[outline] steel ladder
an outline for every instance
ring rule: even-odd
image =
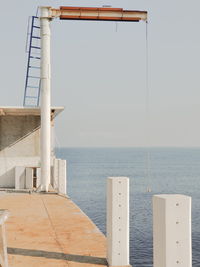
[[[40,67],[41,51],[40,32],[39,17],[37,16],[36,16],[29,17],[28,29],[27,31],[26,52],[28,53],[27,72],[26,70],[25,88],[24,93],[23,106],[30,107],[35,107],[39,106],[40,96],[40,85],[41,81],[40,76]]]

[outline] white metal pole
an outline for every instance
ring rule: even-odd
[[[107,260],[109,266],[130,266],[129,263],[129,178],[125,177],[109,177],[107,180]]]
[[[50,184],[50,173],[51,161],[50,163],[51,155],[51,105],[50,97],[51,93],[51,85],[50,81],[51,77],[50,52],[50,28],[49,7],[40,7],[41,13],[40,21],[41,33],[41,153],[41,191],[47,192]]]
[[[155,195],[153,198],[153,241],[154,267],[192,267],[192,260],[191,225],[191,197],[186,196],[182,195]]]

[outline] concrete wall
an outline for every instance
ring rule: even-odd
[[[39,155],[39,132],[37,131],[36,130],[40,127],[40,116],[0,116],[0,152],[6,149],[13,147],[20,142],[25,138],[35,131],[35,134],[33,134],[26,144],[29,143],[29,149],[27,149],[27,153],[31,156]],[[22,152],[21,155],[24,155],[24,151],[19,150],[19,146],[17,147],[16,147],[15,151],[12,151],[12,155],[16,156],[15,152],[19,153],[20,155],[20,151]],[[31,143],[29,142],[32,141]],[[31,152],[30,150],[31,147]]]
[[[40,155],[40,129],[34,130],[33,128],[33,132],[28,135],[25,136],[20,139],[19,139],[11,145],[1,150],[0,151],[0,161],[3,156],[3,158],[14,157],[39,157]],[[1,136],[0,138],[1,140]]]

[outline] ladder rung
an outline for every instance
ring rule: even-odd
[[[31,16],[35,19],[38,19],[40,17],[36,16]]]
[[[41,39],[41,37],[36,36],[32,36],[32,38],[39,39]]]
[[[31,48],[38,49],[42,49],[39,47],[35,46],[31,46]]]
[[[27,85],[27,88],[37,88],[38,90],[39,86],[35,86]]]
[[[40,28],[39,26],[35,26],[34,24],[33,28],[41,29]]]
[[[35,59],[42,59],[39,57],[30,56],[30,58]]]
[[[28,78],[39,79],[41,78],[37,76],[28,76]]]
[[[41,69],[39,68],[41,67],[33,66],[29,66],[29,68]]]
[[[30,98],[37,99],[37,97],[35,96],[26,96],[26,98]]]
[[[26,104],[26,102],[24,106],[29,107],[37,107],[37,105],[35,104],[30,105],[32,104]]]

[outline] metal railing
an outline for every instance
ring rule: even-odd
[[[9,212],[8,210],[4,210],[0,209],[0,267],[8,267],[8,263],[7,248],[6,232],[5,229],[5,222],[9,216]]]

